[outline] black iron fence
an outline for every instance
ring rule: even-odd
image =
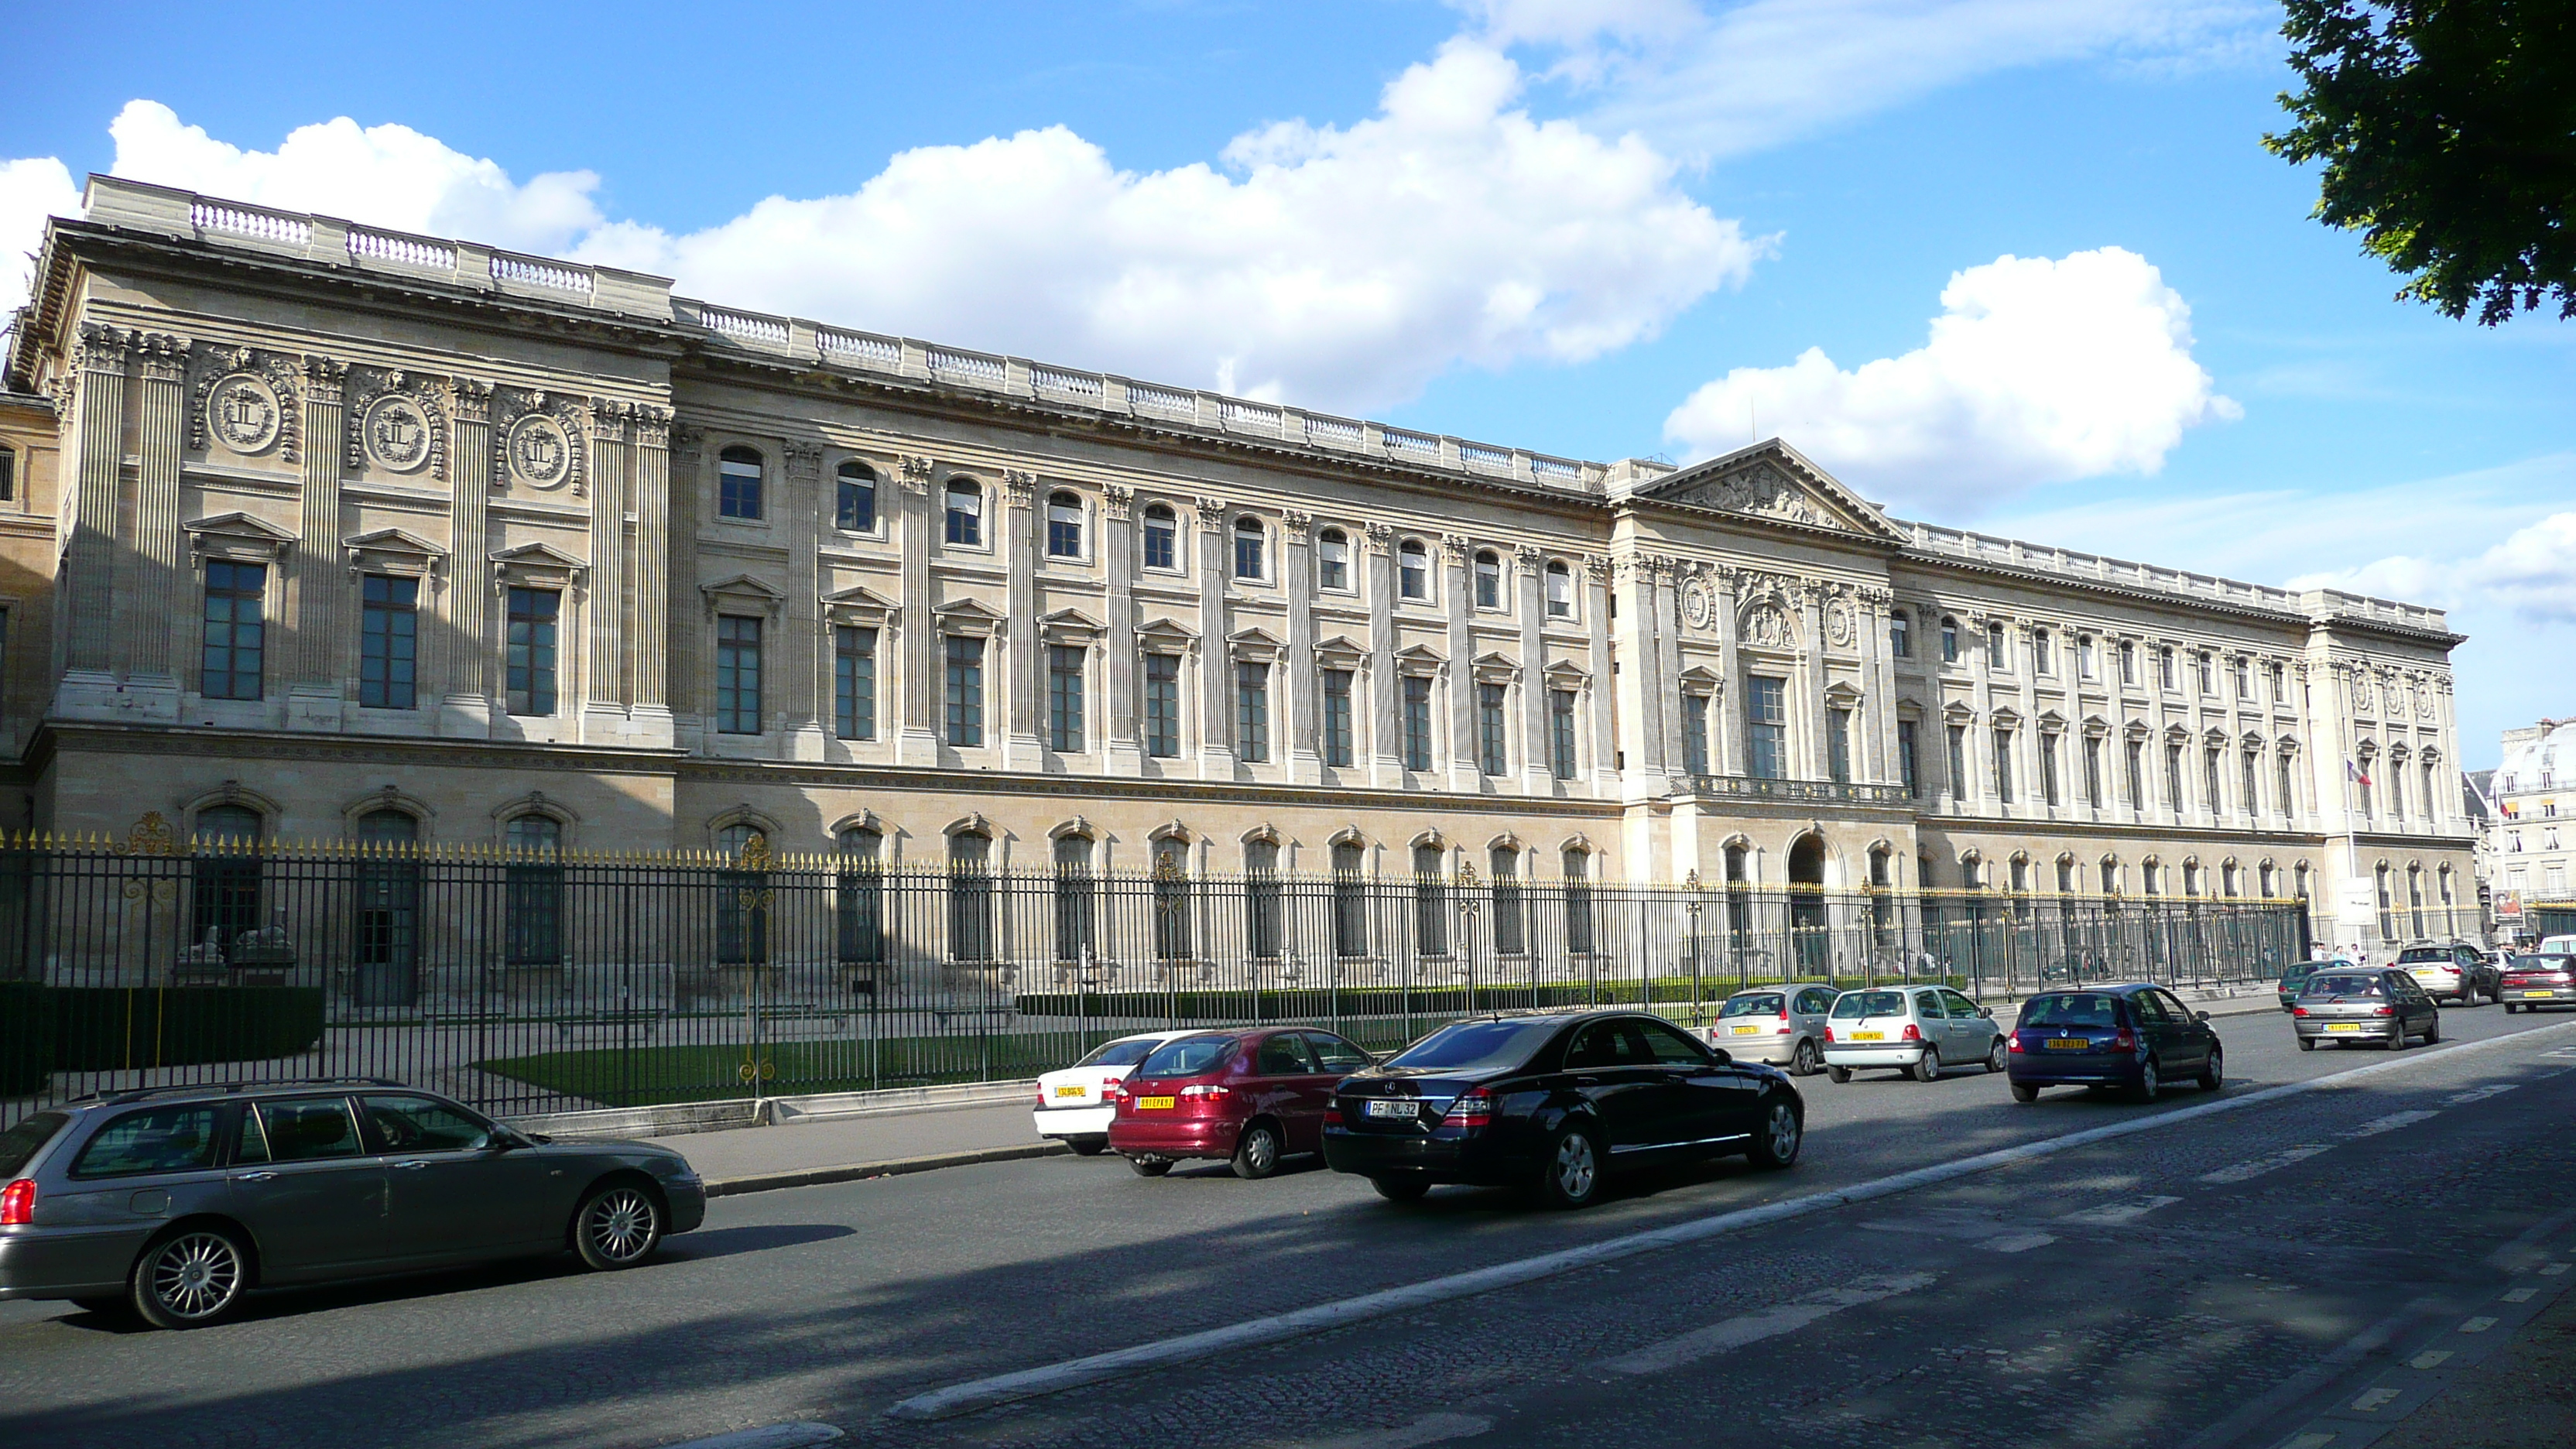
[[[354,844],[299,850],[241,846],[182,852],[147,841],[122,847],[0,843],[0,1123],[47,1101],[133,1084],[375,1074],[432,1086],[499,1114],[1028,1077],[1123,1032],[1174,1025],[1317,1024],[1384,1050],[1469,1013],[1637,1002],[1690,1021],[1742,986],[1779,981],[1939,980],[1998,999],[2061,983],[2147,978],[2186,985],[2266,979],[2305,953],[2296,903],[1658,886],[1461,876],[1202,876],[891,869],[844,857],[566,854]]]

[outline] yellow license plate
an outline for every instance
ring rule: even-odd
[[[1053,1095],[1058,1098],[1079,1098],[1086,1095],[1085,1089],[1077,1085],[1060,1085],[1053,1089]]]
[[[1886,1033],[1877,1031],[1854,1032],[1852,1039],[1856,1041],[1880,1041],[1886,1039]]]
[[[2091,1049],[2091,1042],[2086,1039],[2050,1039],[2045,1045],[2051,1050],[2074,1050],[2079,1051]]]
[[[1757,1026],[1739,1025],[1731,1028],[1732,1034],[1741,1035],[1756,1034],[1759,1030]]]
[[[2548,998],[2554,996],[2555,992],[2543,990],[2526,990],[2520,993],[2524,998]]]
[[[2341,1033],[2358,1032],[2363,1029],[2361,1025],[2356,1023],[2331,1023],[2326,1025],[2324,1029],[2330,1033]]]
[[[1156,1096],[1154,1097],[1144,1097],[1137,1099],[1137,1106],[1140,1110],[1173,1109],[1176,1104],[1176,1098],[1169,1096]]]

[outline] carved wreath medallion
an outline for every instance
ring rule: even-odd
[[[506,456],[511,475],[535,488],[550,489],[562,486],[571,477],[572,445],[561,424],[547,414],[531,413],[517,420],[507,435]]]
[[[420,404],[407,396],[392,394],[378,398],[368,409],[362,426],[365,451],[380,466],[400,473],[416,470],[430,459],[431,427],[427,414]]]
[[[225,376],[209,391],[205,405],[207,430],[228,449],[241,454],[255,454],[267,448],[278,437],[282,409],[275,392],[266,382],[245,372]]]
[[[1713,592],[1706,581],[1696,578],[1687,582],[1682,589],[1680,603],[1685,622],[1693,629],[1706,629],[1710,627],[1714,618],[1715,603]]]
[[[1850,647],[1855,634],[1854,618],[1850,605],[1837,600],[1828,611],[1828,622],[1831,642],[1838,647]]]

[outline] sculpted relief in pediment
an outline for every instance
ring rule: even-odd
[[[1848,523],[1772,463],[1764,462],[1738,472],[1710,480],[1679,495],[1675,501],[1729,511],[1783,519],[1822,527],[1848,529]]]

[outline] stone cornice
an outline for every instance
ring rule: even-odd
[[[1905,546],[1895,551],[1896,560],[1909,566],[2008,580],[2045,589],[2118,599],[2168,609],[2276,624],[2304,632],[2314,627],[2367,632],[2407,642],[2453,648],[2468,637],[2450,632],[2420,629],[2394,622],[2346,614],[2318,615],[2295,609],[2278,610],[2033,568],[2021,568]]]

